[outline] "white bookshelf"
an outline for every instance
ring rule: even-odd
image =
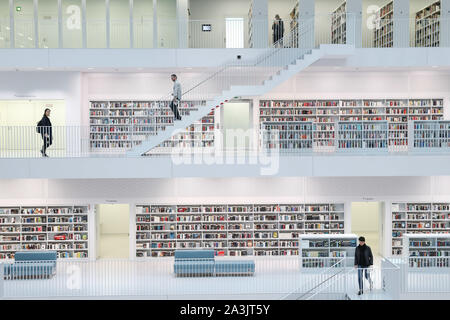
[[[301,234],[344,234],[344,203],[324,203],[322,204],[271,204],[193,205],[184,206],[180,205],[136,205],[136,257],[156,257],[173,256],[175,249],[196,248],[211,248],[220,256],[275,256],[298,255],[298,239]]]
[[[346,150],[347,146],[356,146],[362,150],[365,139],[370,149],[387,149],[391,151],[407,151],[409,132],[409,121],[443,120],[444,113],[443,99],[337,99],[335,100],[261,100],[259,104],[261,128],[265,128],[265,124],[269,124],[274,127],[282,128],[291,123],[312,123],[313,151],[325,151]],[[299,145],[304,139],[298,139],[293,137],[292,145]],[[353,123],[357,128],[359,124],[361,129],[359,133],[353,130]],[[267,136],[261,134],[261,143],[264,144]],[[354,138],[359,136],[360,143],[355,143]],[[350,130],[343,130],[346,126]],[[348,141],[344,136],[350,137]],[[337,138],[343,140],[338,142]]]
[[[149,136],[155,135],[160,131],[173,124],[173,113],[170,108],[170,101],[90,101],[90,148],[94,151],[109,151],[114,150],[127,149],[139,144]],[[179,110],[181,116],[185,116],[205,103],[201,101],[182,101]]]
[[[282,123],[278,122],[265,122],[261,124],[261,134],[262,136],[260,140],[262,144],[262,149],[279,149],[283,151],[294,150],[312,150],[313,144],[313,126],[312,122],[293,122]]]
[[[353,234],[343,234],[339,235],[304,235],[300,236],[299,241],[301,263],[301,267],[306,269],[315,268],[328,268],[333,266],[344,267],[352,267],[354,264],[354,256],[358,237]],[[344,258],[346,260],[342,263],[338,263]]]
[[[427,151],[432,150],[438,151],[450,148],[450,121],[413,121],[413,144],[414,148],[418,150],[426,148]]]
[[[421,237],[424,234],[445,234],[450,233],[450,203],[402,202],[404,203],[393,203],[391,208],[392,216],[392,255],[402,255],[404,247],[403,236],[406,234],[416,234]]]
[[[410,268],[427,268],[438,267],[436,268],[450,267],[450,235],[436,234],[405,234],[404,236],[403,253],[404,257],[408,258],[408,264]]]
[[[440,30],[441,2],[437,1],[432,4],[420,10],[416,13],[415,20],[415,47],[439,47],[440,43]]]
[[[331,33],[332,44],[346,44],[346,36],[347,32],[346,27],[346,2],[343,2],[338,8],[334,10],[332,14]]]
[[[88,233],[88,222],[89,206],[41,206],[33,207],[29,206],[25,207],[18,206],[16,207],[0,207],[0,259],[13,259],[16,251],[37,250],[56,250],[59,258],[89,258]]]
[[[388,150],[388,125],[387,121],[341,121],[338,125],[338,149],[341,151],[352,151],[356,149],[365,150],[367,151],[372,150],[378,151],[383,150]]]
[[[385,5],[381,7],[377,13],[376,22],[377,20],[376,26],[374,30],[374,47],[393,47],[393,39],[394,27],[393,16],[394,4],[392,0]]]

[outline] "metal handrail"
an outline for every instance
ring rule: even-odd
[[[307,295],[315,289],[319,287],[323,284],[329,281],[333,278],[344,272],[345,268],[337,273],[323,281],[319,284],[305,293],[300,297],[296,300],[301,300],[303,297]],[[312,298],[321,292],[321,290],[318,291],[306,299],[308,300]],[[345,273],[346,275],[350,273],[352,271],[351,269],[346,273]],[[322,288],[324,289],[328,288],[330,285],[326,286],[328,287]]]
[[[317,276],[320,276],[331,270],[341,263],[343,262],[348,258],[344,257],[328,268],[319,273]],[[299,289],[298,287],[296,290],[292,291],[281,298],[281,300],[284,300],[291,295],[296,293]],[[329,280],[331,278],[328,278],[320,283],[319,285]],[[306,291],[308,292],[314,289],[315,287],[313,289]],[[341,271],[336,274],[338,274],[344,270],[341,270]],[[300,297],[303,297],[304,293],[303,295]],[[298,300],[300,299],[295,299]]]

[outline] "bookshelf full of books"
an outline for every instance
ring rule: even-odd
[[[340,150],[347,151],[351,151],[355,149],[368,150],[387,150],[388,142],[388,126],[387,121],[339,121],[338,138],[338,146]]]
[[[89,232],[88,224],[89,206],[29,206],[25,207],[18,206],[14,207],[0,207],[0,259],[13,259],[16,251],[39,250],[53,250],[57,252],[58,258],[89,258],[88,241]]]
[[[147,152],[145,155],[165,154],[169,154],[173,152],[193,151],[194,152],[199,151],[206,152],[214,150],[215,144],[215,123],[214,110],[206,116],[190,125],[184,132],[178,133],[173,136],[156,147]]]
[[[333,12],[331,17],[332,21],[331,26],[331,34],[332,44],[346,44],[346,36],[347,32],[346,25],[347,27],[346,20],[346,0]]]
[[[290,150],[294,151],[299,149],[304,150],[312,150],[313,142],[313,133],[312,135],[313,126],[312,122],[297,122],[293,121],[284,123],[276,122],[265,122],[261,124],[261,133],[262,137],[260,141],[263,142],[262,149],[277,149]]]
[[[353,234],[325,235],[304,235],[300,236],[299,242],[301,262],[301,267],[308,269],[336,267],[350,267],[354,265],[354,256],[358,237]]]
[[[206,248],[214,249],[216,256],[287,256],[299,254],[298,237],[303,234],[344,234],[344,203],[324,203],[322,204],[262,204],[202,205],[136,205],[136,257],[162,257],[173,256],[175,250],[185,249]]]
[[[118,151],[128,149],[138,144],[151,135],[155,135],[160,131],[173,124],[173,113],[169,106],[171,101],[90,101],[90,145],[91,151],[98,151],[98,152],[115,150]],[[206,104],[204,101],[182,101],[179,110],[181,116],[189,115],[189,113]]]
[[[334,151],[338,149],[344,151],[348,148],[352,149],[365,147],[373,150],[406,151],[409,143],[409,125],[411,121],[441,121],[444,115],[443,99],[337,99],[335,100],[261,100],[259,104],[261,126],[263,130],[261,135],[262,145],[276,147],[272,140],[263,140],[273,137],[269,134],[264,135],[264,128],[289,128],[288,124],[299,126],[303,122],[307,128],[312,123],[312,151]],[[292,146],[302,145],[304,151],[311,143],[304,144],[305,140],[310,140],[309,135],[295,135],[283,136],[296,140],[289,143],[279,144],[281,150],[287,150]],[[445,139],[445,123],[442,122],[442,134]]]
[[[450,233],[450,203],[440,203],[410,202],[406,202],[404,203],[393,203],[391,208],[392,216],[392,255],[402,255],[403,253],[405,243],[403,238],[405,234],[417,234],[417,236],[421,236],[425,234],[446,234]]]
[[[450,268],[450,235],[440,234],[404,234],[404,256],[408,258],[408,264],[410,268]]]
[[[389,47],[393,47],[394,21],[393,22],[394,7],[394,3],[395,2],[391,1],[380,8],[378,12],[377,11],[376,24],[374,30],[374,47],[377,48]]]
[[[415,47],[439,47],[440,43],[440,30],[441,2],[437,1],[430,5],[429,5],[416,13],[415,20]]]
[[[426,148],[427,152],[431,150],[435,150],[437,151],[450,148],[450,121],[445,121],[413,121],[413,145],[416,150],[418,150]]]

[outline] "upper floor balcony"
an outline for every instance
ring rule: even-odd
[[[407,130],[394,128],[385,121],[359,122],[340,121],[336,123],[336,130],[325,132],[323,128],[307,122],[278,125],[278,129],[266,123],[257,131],[210,132],[207,138],[204,132],[190,132],[176,137],[139,157],[126,152],[142,142],[142,131],[139,125],[123,125],[120,132],[108,135],[109,139],[101,139],[98,128],[91,126],[56,126],[51,129],[42,127],[38,133],[36,127],[18,126],[0,126],[0,178],[63,178],[67,179],[88,178],[162,178],[185,177],[241,177],[350,176],[414,176],[449,175],[448,162],[450,158],[450,121],[440,120],[410,121]],[[232,145],[223,142],[224,136],[235,141]]]

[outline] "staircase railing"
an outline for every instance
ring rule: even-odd
[[[331,266],[323,270],[318,273],[310,273],[311,279],[303,286],[289,293],[281,298],[281,300],[300,300],[304,299],[310,295],[316,290],[325,284],[333,279],[338,275],[346,271],[345,264],[348,258],[342,258]]]
[[[248,92],[244,89],[237,92],[232,90],[234,86],[260,86],[264,85],[265,81],[280,73],[283,69],[287,70],[289,66],[296,64],[297,60],[304,58],[306,54],[311,53],[314,48],[324,44],[331,44],[332,40],[327,38],[322,41],[315,41],[314,33],[315,33],[314,25],[315,17],[303,21],[290,30],[283,38],[275,42],[271,47],[264,49],[262,53],[249,58],[238,55],[233,59],[215,68],[205,76],[197,78],[194,74],[192,77],[191,84],[186,84],[186,79],[178,78],[183,88],[187,88],[182,93],[182,100],[197,101],[201,101],[203,106],[206,106],[208,111],[237,96],[241,96],[242,92]],[[346,44],[353,44],[355,40],[351,37],[347,36]],[[161,101],[167,102],[173,98],[165,96]],[[325,18],[331,21],[333,15],[329,15]],[[253,95],[250,87],[248,93],[249,96]],[[172,121],[167,125],[172,125]],[[165,126],[160,129],[164,130]]]

